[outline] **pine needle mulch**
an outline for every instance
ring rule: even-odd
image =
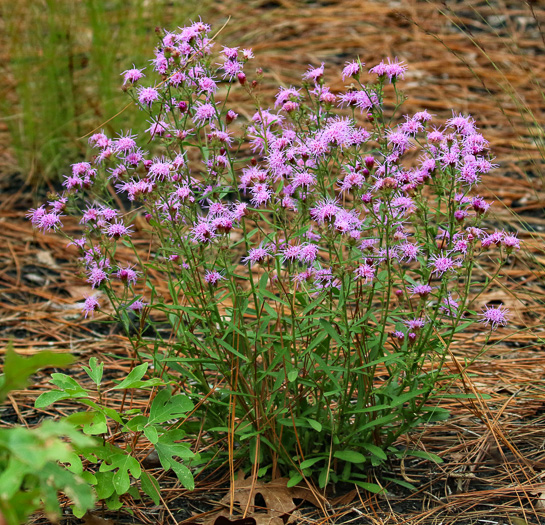
[[[371,67],[387,56],[397,56],[410,66],[402,87],[408,97],[404,113],[427,109],[442,119],[450,117],[452,111],[473,114],[501,166],[485,179],[481,195],[497,202],[491,224],[518,232],[525,245],[502,270],[505,284],[492,287],[478,302],[507,305],[513,315],[509,325],[496,331],[485,349],[486,333],[470,332],[460,335],[448,365],[454,371],[465,370],[451,391],[476,394],[476,400],[445,399],[442,404],[453,416],[445,422],[427,426],[403,438],[397,445],[433,452],[444,460],[440,465],[413,459],[389,466],[392,474],[418,487],[416,492],[403,491],[388,484],[386,497],[351,491],[325,495],[330,504],[319,510],[305,507],[297,511],[295,521],[307,523],[433,524],[468,523],[514,524],[545,523],[545,391],[544,318],[545,306],[544,200],[543,129],[545,102],[535,80],[545,78],[545,45],[538,26],[545,27],[545,12],[539,2],[449,2],[373,2],[354,0],[305,2],[284,0],[237,3],[230,1],[217,4],[205,19],[219,27],[231,16],[219,40],[224,44],[252,47],[264,74],[260,97],[271,105],[278,85],[296,85],[309,64],[327,63],[333,91],[343,89],[339,71],[345,62],[358,56]],[[78,310],[84,294],[91,292],[74,263],[76,255],[59,236],[36,234],[24,217],[25,210],[35,204],[28,188],[21,189],[8,152],[1,158],[0,249],[0,345],[3,349],[11,340],[17,352],[28,355],[43,349],[72,352],[84,365],[92,355],[105,361],[109,381],[126,374],[132,364],[130,346],[119,327],[98,323],[98,318],[83,320]],[[179,523],[207,508],[225,494],[228,468],[212,477],[197,478],[197,490],[188,494],[170,475],[163,475],[165,508],[152,508],[150,502],[128,501],[134,516],[106,514],[116,521],[143,523]],[[23,424],[29,426],[74,410],[74,406],[59,404],[42,411],[33,409],[33,400],[48,386],[49,371],[38,374],[29,389],[12,393],[0,419],[2,425]],[[146,407],[148,399],[136,396],[128,399],[110,397],[111,406]],[[496,264],[493,254],[479,263],[482,278],[495,274]],[[86,382],[79,366],[70,371],[79,381]],[[251,111],[241,91],[237,99]],[[67,221],[67,229],[77,231],[77,224]],[[142,459],[150,450],[141,449]],[[148,241],[142,236],[142,249]]]

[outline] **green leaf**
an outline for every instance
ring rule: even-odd
[[[183,436],[183,432],[176,430],[172,430],[163,434],[155,445],[155,450],[157,451],[162,467],[167,471],[170,467],[174,471],[185,488],[192,490],[194,489],[194,481],[191,472],[174,458],[178,457],[182,459],[191,459],[195,456],[191,450],[189,443],[181,443],[175,442]]]
[[[108,432],[108,428],[107,424],[106,417],[102,412],[96,412],[92,413],[92,419],[89,423],[84,424],[82,429],[85,434],[89,435],[93,435],[104,434]]]
[[[40,352],[30,357],[25,357],[21,356],[14,351],[12,343],[8,343],[6,350],[3,373],[0,377],[0,402],[4,402],[9,392],[13,390],[24,389],[28,384],[28,380],[30,376],[40,369],[50,367],[66,367],[74,362],[74,358],[71,354],[46,351]]]
[[[113,483],[113,478],[114,474],[111,470],[106,472],[98,472],[95,474],[97,481],[95,488],[97,495],[98,500],[105,500],[114,494],[115,490]]]
[[[299,482],[303,480],[303,476],[299,473],[295,473],[295,474],[291,476],[286,485],[289,488],[296,486]]]
[[[403,487],[411,490],[416,491],[417,489],[414,485],[401,479],[388,477],[384,476],[382,479],[386,480],[384,481],[389,481],[393,483],[397,484]]]
[[[429,460],[439,464],[443,463],[443,462],[442,458],[441,458],[435,454],[428,452],[416,450],[411,450],[407,451],[407,456],[417,457]]]
[[[372,493],[377,494],[381,493],[385,490],[378,485],[373,483],[363,482],[355,480],[350,480],[350,482]]]
[[[174,472],[183,486],[189,490],[194,490],[195,485],[194,484],[194,479],[192,474],[190,470],[185,466],[177,462],[171,463],[171,467]]]
[[[141,379],[145,374],[148,368],[149,364],[147,363],[143,363],[135,367],[129,374],[126,378],[112,389],[124,389],[135,388],[150,387],[154,386],[163,385],[164,383],[161,379],[157,378],[153,378],[145,381],[141,381]]]
[[[51,390],[43,393],[36,399],[34,404],[35,408],[43,408],[48,406],[56,402],[61,400],[71,398],[70,394],[65,393],[64,391],[55,389],[56,390]]]
[[[193,409],[193,404],[187,396],[180,394],[171,397],[171,391],[164,389],[158,392],[153,401],[150,410],[148,425],[163,423],[170,420],[180,419]]]
[[[366,457],[362,454],[358,452],[354,451],[346,450],[338,451],[334,452],[334,457],[339,459],[345,461],[352,463],[363,463],[366,461]]]
[[[87,390],[82,387],[75,379],[68,375],[60,373],[52,373],[50,382],[61,389],[66,392],[72,394],[82,393],[87,394]]]
[[[143,363],[137,366],[130,372],[126,378],[113,388],[116,389],[130,388],[130,386],[127,386],[133,383],[142,379],[146,372],[148,368],[149,364],[147,363]]]
[[[293,369],[289,371],[287,375],[288,380],[291,384],[293,382],[298,378],[299,374],[299,370],[295,369]]]
[[[330,477],[329,474],[329,470],[327,466],[320,472],[318,482],[319,480],[319,486],[320,488],[324,488],[328,482]]]
[[[306,460],[301,463],[300,463],[299,467],[303,470],[309,468],[318,462],[322,460],[327,459],[327,457],[314,457],[316,458],[311,458]]]
[[[120,448],[118,452],[113,452],[108,460],[102,463],[99,469],[100,472],[105,472],[117,469],[112,478],[112,482],[115,490],[118,495],[126,494],[130,486],[130,481],[129,472],[137,480],[141,474],[141,467],[137,460],[127,452],[123,452]]]
[[[160,487],[158,481],[151,475],[144,471],[143,471],[140,479],[141,483],[141,487],[144,493],[148,495],[152,500],[157,507],[160,503]]]
[[[342,340],[339,334],[332,325],[331,323],[324,319],[319,319],[319,323],[326,332],[336,341],[339,346],[343,346]]]
[[[100,385],[102,380],[103,374],[104,363],[97,364],[98,362],[96,357],[91,357],[89,361],[89,367],[83,366],[82,367],[95,384],[98,386]]]
[[[312,428],[318,432],[321,432],[323,427],[322,428],[322,424],[315,420],[308,418],[306,420]]]
[[[150,427],[145,427],[143,431],[146,437],[152,444],[156,444],[158,440],[158,433],[156,427],[152,426],[148,426]]]
[[[416,390],[414,391],[405,393],[392,399],[391,406],[394,407],[398,406],[426,392],[427,391],[421,390]]]
[[[385,452],[379,447],[373,444],[369,443],[361,443],[361,447],[368,451],[373,455],[377,457],[382,460],[387,460],[387,456]]]

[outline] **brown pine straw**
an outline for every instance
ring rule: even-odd
[[[352,493],[326,493],[332,508],[302,509],[297,519],[301,523],[445,524],[484,523],[544,523],[544,505],[539,493],[545,492],[545,358],[544,354],[545,274],[544,162],[539,149],[545,115],[545,102],[533,79],[545,79],[544,45],[534,19],[545,24],[544,4],[532,1],[534,16],[525,3],[512,0],[463,2],[415,1],[396,2],[351,0],[321,1],[264,0],[241,3],[228,0],[214,3],[213,11],[202,18],[218,28],[232,17],[221,33],[221,44],[252,47],[257,58],[247,68],[249,82],[253,79],[253,67],[263,67],[264,76],[257,92],[265,107],[271,107],[279,85],[296,86],[309,64],[325,63],[333,91],[345,89],[339,73],[345,61],[358,57],[370,67],[386,56],[397,56],[408,63],[410,69],[400,87],[408,96],[404,114],[426,109],[437,115],[436,123],[451,116],[451,111],[473,114],[501,166],[483,180],[480,195],[496,202],[489,223],[519,231],[525,249],[513,255],[501,272],[505,285],[494,285],[476,301],[475,309],[488,302],[501,302],[511,309],[512,321],[492,334],[485,350],[488,331],[476,327],[459,335],[449,354],[448,367],[462,377],[449,387],[452,393],[473,393],[474,399],[441,399],[440,406],[452,412],[449,420],[424,427],[400,439],[397,446],[437,453],[445,461],[440,465],[408,457],[387,467],[387,475],[415,484],[416,492],[400,490],[371,471],[369,481],[383,484],[388,492],[384,498],[357,490]],[[84,294],[92,292],[75,263],[78,252],[57,235],[36,233],[24,218],[25,209],[35,206],[29,188],[23,188],[13,174],[16,168],[5,126],[0,122],[0,313],[0,349],[11,340],[17,352],[28,355],[43,349],[72,352],[79,361],[69,372],[89,389],[91,383],[81,368],[92,355],[105,362],[104,392],[109,407],[120,408],[124,395],[110,388],[134,366],[133,349],[117,326],[96,324],[101,317],[82,321],[78,306]],[[240,466],[232,462],[215,472],[204,471],[196,480],[196,490],[189,494],[174,477],[152,464],[144,467],[161,481],[161,507],[155,510],[149,500],[127,501],[138,523],[181,523],[188,517],[181,512],[187,505],[204,519],[203,503],[220,500]],[[38,412],[32,407],[36,396],[50,388],[48,371],[43,371],[28,388],[12,393],[0,421],[6,427],[16,420],[33,428],[42,418],[55,418],[73,412],[78,406],[66,400]],[[231,107],[247,118],[254,112],[244,89],[234,89]],[[149,392],[132,391],[124,407],[146,410],[152,400]],[[483,278],[496,272],[496,256],[493,251],[481,260],[477,276]],[[140,253],[152,254],[153,246],[140,224],[134,238]],[[150,460],[151,447],[143,441],[136,442],[136,454],[141,461]],[[211,445],[201,435],[191,441],[195,451]],[[158,274],[151,272],[161,294],[168,298],[168,290]],[[526,119],[521,118],[517,99],[510,94],[512,88],[529,112]],[[76,236],[79,228],[76,220],[65,219],[66,230]],[[123,435],[113,429],[107,438],[121,447]],[[122,246],[117,252],[129,262],[132,253]],[[470,27],[471,39],[458,29],[463,23]],[[225,440],[222,444],[233,457],[233,442]],[[117,521],[126,520],[122,515],[110,514]],[[32,522],[46,523],[38,514]],[[255,483],[257,467],[250,473]]]

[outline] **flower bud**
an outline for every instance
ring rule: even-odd
[[[237,78],[240,84],[243,85],[246,83],[246,75],[242,72],[241,72],[237,74]]]

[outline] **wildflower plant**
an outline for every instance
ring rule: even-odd
[[[75,164],[63,183],[64,191],[28,214],[37,229],[61,231],[64,214],[79,216],[84,235],[69,241],[78,248],[87,282],[107,299],[113,309],[112,316],[123,324],[139,361],[152,361],[154,373],[188,395],[196,409],[184,425],[205,445],[202,457],[217,457],[217,444],[227,437],[230,459],[247,458],[258,474],[289,474],[291,484],[315,476],[320,486],[342,479],[373,490],[365,470],[401,453],[394,446],[397,439],[420,424],[447,417],[436,405],[447,378],[443,368],[455,335],[478,321],[493,329],[508,322],[508,312],[502,306],[473,312],[470,293],[480,293],[471,277],[477,260],[485,250],[494,249],[502,259],[520,247],[516,235],[487,231],[484,223],[490,204],[476,194],[481,176],[496,167],[472,117],[455,114],[440,126],[425,109],[394,124],[404,98],[397,88],[408,66],[391,58],[367,70],[359,60],[346,64],[341,76],[353,83],[344,93],[334,93],[327,85],[324,65],[307,69],[300,88],[280,87],[272,109],[262,105],[257,95],[258,79],[249,81],[245,72],[252,50],[226,47],[217,50],[208,25],[198,22],[174,32],[163,32],[150,68],[129,68],[123,75],[124,88],[149,119],[149,128],[141,135],[130,131],[112,138],[101,132],[90,136],[93,160]],[[229,103],[230,92],[243,89],[256,104],[254,115],[245,121]],[[141,253],[132,239],[136,216],[143,214],[152,245],[149,253]],[[84,316],[90,316],[105,306],[105,300],[91,295],[84,300]],[[114,207],[111,188],[132,205],[128,213]],[[134,261],[121,260],[115,248],[122,244],[134,250]],[[162,154],[152,157],[144,150],[149,142],[161,144]],[[394,111],[388,110],[387,97],[394,97]]]

